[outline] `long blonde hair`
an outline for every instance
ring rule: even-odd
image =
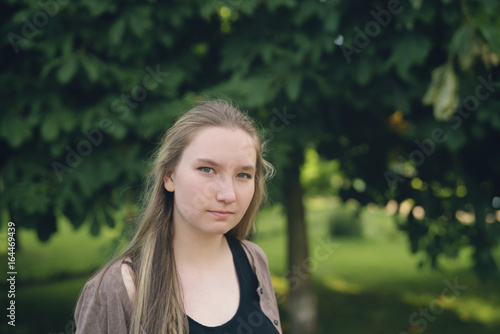
[[[228,233],[240,239],[246,239],[253,229],[257,213],[266,195],[265,180],[273,174],[273,167],[263,157],[264,145],[251,120],[243,113],[228,102],[217,100],[198,105],[180,117],[177,121],[166,133],[161,144],[155,153],[153,167],[148,176],[143,198],[143,205],[137,230],[130,244],[118,258],[130,257],[134,265],[135,274],[136,292],[130,324],[130,334],[139,334],[143,329],[147,333],[189,333],[188,324],[183,305],[180,284],[174,258],[173,245],[173,204],[175,194],[165,190],[163,180],[165,175],[173,170],[179,161],[184,150],[199,130],[208,127],[220,127],[244,130],[254,141],[257,154],[254,195],[246,212],[239,223]]]

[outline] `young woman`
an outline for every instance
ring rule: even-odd
[[[265,254],[256,244],[245,240],[253,228],[258,209],[266,194],[265,181],[274,169],[262,156],[263,146],[256,130],[249,118],[229,104],[222,101],[211,101],[195,107],[182,116],[167,133],[155,156],[153,169],[150,174],[138,230],[127,249],[117,258],[100,271],[85,285],[75,310],[76,333],[155,333],[223,333],[281,333],[278,310]]]

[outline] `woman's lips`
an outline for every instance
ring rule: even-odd
[[[208,210],[208,212],[220,218],[226,218],[233,214],[233,212],[227,211],[216,211]]]

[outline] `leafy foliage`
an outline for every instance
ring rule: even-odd
[[[274,199],[282,199],[281,186],[297,176],[292,170],[302,164],[304,150],[312,145],[324,159],[336,159],[348,185],[358,178],[365,187],[343,187],[340,194],[344,199],[355,198],[362,203],[410,199],[425,209],[425,219],[411,219],[402,227],[407,231],[414,251],[425,250],[436,265],[438,256],[471,244],[475,248],[478,273],[485,277],[497,267],[489,251],[499,243],[498,221],[491,223],[492,197],[500,195],[498,143],[500,139],[498,68],[500,24],[495,15],[500,9],[496,1],[406,1],[393,8],[394,1],[353,1],[237,0],[165,2],[47,0],[39,3],[20,0],[9,0],[0,4],[2,20],[1,62],[4,109],[0,117],[1,178],[1,207],[23,226],[37,229],[40,238],[47,239],[55,230],[55,217],[63,212],[77,228],[86,217],[94,219],[93,231],[98,234],[100,224],[113,224],[109,218],[115,207],[136,197],[149,155],[159,135],[172,123],[176,116],[197,101],[212,97],[233,98],[261,123],[272,142],[271,159],[280,172],[274,182]],[[459,210],[475,213],[475,224],[465,226],[455,218]],[[432,80],[432,73],[447,68],[446,77]],[[364,39],[363,48],[355,43]]]

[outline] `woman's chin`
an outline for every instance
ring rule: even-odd
[[[230,230],[236,226],[236,224],[230,224],[227,222],[214,222],[208,227],[203,229],[205,233],[215,235],[223,235],[230,231]]]

